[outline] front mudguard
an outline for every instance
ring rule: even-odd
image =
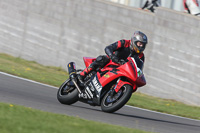
[[[119,80],[115,86],[114,91],[115,89],[116,94],[120,89],[120,88],[126,84],[128,84],[133,87],[133,92],[136,91],[137,87],[135,84],[133,85],[130,83],[126,81]]]

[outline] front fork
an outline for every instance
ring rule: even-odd
[[[68,65],[68,68],[69,76],[72,81],[80,94],[81,93],[83,92],[81,90],[77,83],[76,74],[77,76],[76,72],[75,63],[74,62],[70,62]]]

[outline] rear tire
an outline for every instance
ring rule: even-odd
[[[58,90],[57,94],[57,98],[60,103],[69,105],[74,103],[78,101],[78,90],[74,87],[76,86],[71,86],[69,85],[70,79],[67,80],[62,84]]]
[[[118,110],[124,106],[128,101],[132,95],[133,89],[131,85],[125,84],[126,85],[122,86],[118,92],[119,93],[113,92],[116,94],[111,95],[111,91],[113,90],[108,91],[104,97],[103,98],[101,103],[101,107],[102,111],[110,113],[114,112]]]

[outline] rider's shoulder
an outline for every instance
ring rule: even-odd
[[[124,47],[129,47],[131,43],[131,40],[129,40],[123,39]]]

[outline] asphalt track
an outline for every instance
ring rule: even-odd
[[[153,132],[168,133],[200,133],[200,121],[181,117],[174,116],[147,110],[142,109],[128,106],[124,106],[123,108],[118,111],[114,113],[105,113],[100,110],[100,107],[95,107],[79,102],[69,106],[67,105],[63,105],[58,102],[56,97],[57,89],[58,88],[42,84],[29,80],[24,79],[0,72],[0,102],[11,103],[33,108],[45,111],[73,116],[77,116],[81,118],[117,125],[124,126],[131,128],[135,128]]]

